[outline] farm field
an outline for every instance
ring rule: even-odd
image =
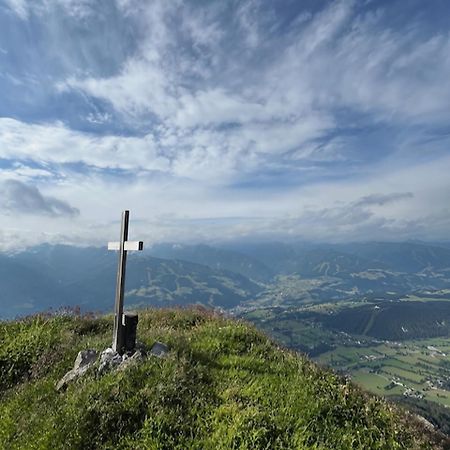
[[[402,395],[408,397],[430,400],[450,408],[450,341],[437,338],[436,339],[418,340],[396,343],[372,345],[339,346],[314,358],[318,362],[340,372],[349,374],[355,382],[372,392],[386,397]]]

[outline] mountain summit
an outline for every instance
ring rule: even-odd
[[[68,386],[66,391],[58,392],[54,385],[70,367],[78,352],[89,347],[98,351],[110,344],[113,320],[108,316],[97,318],[73,314],[32,316],[15,322],[0,322],[0,338],[3,344],[0,348],[0,448],[14,449],[220,449],[440,449],[439,437],[411,416],[399,411],[382,400],[364,393],[347,380],[319,368],[307,359],[277,346],[264,335],[248,324],[224,317],[203,309],[166,309],[140,311],[139,338],[148,349],[157,341],[167,342],[169,353],[163,358],[150,356],[124,370],[101,375],[94,369]]]

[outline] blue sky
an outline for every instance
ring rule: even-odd
[[[336,1],[250,0],[237,1],[49,0],[0,0],[0,248],[7,249],[44,242],[99,244],[116,236],[121,209],[130,209],[135,220],[132,232],[149,243],[163,241],[213,241],[236,238],[293,239],[329,241],[426,239],[448,240],[450,228],[450,3],[445,0]]]

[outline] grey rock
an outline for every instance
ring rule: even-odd
[[[124,355],[123,360],[123,361],[116,370],[120,371],[124,370],[136,364],[144,359],[142,353],[138,350],[130,356]]]
[[[73,369],[66,373],[62,379],[57,383],[56,389],[59,391],[66,388],[69,383],[79,377],[85,374],[89,368],[93,366],[97,359],[97,351],[90,349],[82,351],[79,352],[75,361]]]
[[[76,372],[73,370],[71,370],[65,374],[61,380],[57,383],[56,387],[57,391],[59,391],[65,389],[70,382],[74,380],[77,376]]]
[[[169,349],[167,345],[163,343],[159,342],[156,342],[152,347],[150,351],[150,354],[161,358],[161,357],[165,357],[169,351]]]
[[[75,361],[73,370],[76,371],[85,371],[95,363],[97,359],[98,354],[97,351],[91,349],[87,349],[89,350],[80,351]]]
[[[100,374],[118,367],[123,361],[123,357],[119,353],[115,351],[111,348],[108,348],[102,352],[100,358],[100,364],[98,370]]]
[[[100,358],[98,370],[99,374],[105,373],[111,370],[124,370],[133,365],[143,360],[146,351],[138,349],[132,354],[125,354],[122,356],[111,348],[108,348],[100,354]],[[58,382],[56,387],[58,391],[65,389],[70,382],[83,375],[97,362],[98,354],[95,350],[90,349],[79,352],[75,361],[73,369],[66,373],[62,379]],[[152,346],[151,354],[160,357],[165,356],[168,351],[168,347],[164,343],[157,342]]]

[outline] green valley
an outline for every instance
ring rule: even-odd
[[[242,315],[286,345],[309,355],[320,364],[348,376],[369,391],[417,409],[431,422],[449,434],[450,400],[450,334],[448,326],[450,311],[450,302],[444,301],[439,302],[415,298],[400,301],[372,302],[344,302],[305,306],[297,308],[270,308],[249,310]],[[384,317],[383,310],[388,311]]]

